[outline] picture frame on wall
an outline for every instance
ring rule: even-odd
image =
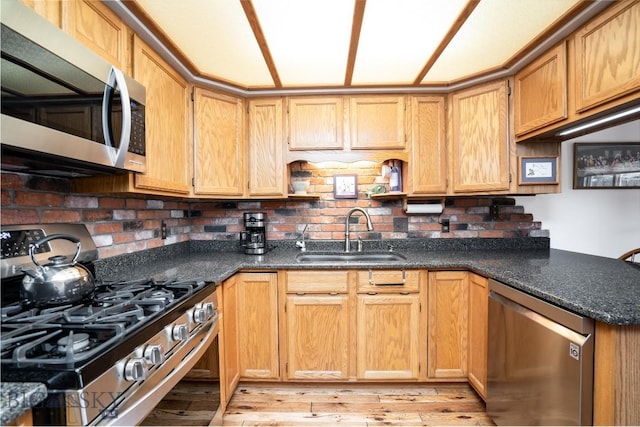
[[[558,157],[521,156],[518,163],[519,167],[518,180],[518,185],[558,184]]]
[[[357,198],[357,175],[353,174],[341,174],[337,175],[334,175],[334,198],[339,199],[353,199]]]
[[[621,142],[583,143],[575,142],[574,148],[573,189],[640,189],[640,142]]]

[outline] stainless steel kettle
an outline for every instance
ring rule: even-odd
[[[81,247],[79,238],[65,234],[52,234],[41,239],[29,246],[29,254],[34,265],[34,269],[22,269],[25,274],[20,289],[20,297],[23,302],[38,307],[74,303],[86,297],[92,293],[95,287],[95,281],[91,272],[84,266],[76,263]],[[71,262],[66,262],[68,258],[60,254],[48,258],[51,262],[42,266],[35,258],[34,254],[35,250],[45,243],[55,239],[64,239],[76,244],[76,252]]]

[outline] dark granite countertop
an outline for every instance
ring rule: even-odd
[[[47,395],[47,390],[44,384],[38,383],[0,383],[0,425],[6,425],[25,412],[45,399]]]
[[[393,242],[395,250],[408,258],[402,261],[370,264],[360,263],[298,263],[294,257],[301,251],[293,247],[294,242],[277,244],[265,255],[244,255],[237,247],[214,242],[193,242],[187,245],[173,245],[154,252],[150,251],[100,260],[97,269],[98,279],[117,280],[150,277],[160,280],[169,279],[199,279],[218,284],[240,270],[253,269],[290,269],[383,268],[387,267],[433,269],[466,269],[496,280],[569,310],[605,323],[617,325],[640,325],[640,270],[620,260],[545,248],[530,247],[523,249],[517,246],[497,248],[485,244],[481,249],[475,246],[444,250]],[[308,252],[327,250],[330,246],[309,244]],[[366,250],[382,249],[366,245]]]

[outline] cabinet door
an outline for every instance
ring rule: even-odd
[[[248,152],[249,162],[248,166],[249,174],[249,196],[284,196],[286,192],[286,170],[284,156],[283,119],[282,98],[269,98],[267,99],[255,99],[249,101]]]
[[[239,365],[241,378],[254,379],[279,379],[278,326],[277,273],[242,273],[237,276],[238,285],[237,308],[238,330]]]
[[[286,299],[287,355],[287,379],[345,380],[349,378],[350,349],[349,342],[349,306],[348,295],[301,295],[289,294]]]
[[[195,186],[194,190],[196,194],[204,194],[230,196],[242,196],[245,180],[243,130],[243,120],[242,100],[196,87],[195,91],[194,108],[195,124],[194,133],[194,168]]]
[[[147,165],[146,174],[135,174],[135,186],[139,188],[179,194],[188,194],[190,190],[191,172],[191,162],[188,161],[191,143],[188,107],[190,95],[186,81],[157,55],[149,46],[136,36],[134,40],[134,58],[133,77],[146,87],[146,157]]]
[[[357,379],[418,379],[420,367],[419,362],[419,320],[420,308],[419,293],[405,295],[380,294],[376,295],[361,294],[357,296]]]
[[[634,92],[640,90],[640,45],[638,41],[638,28],[640,28],[640,1],[624,1],[615,3],[575,34],[575,69],[576,75],[575,84],[576,110],[580,112]]]
[[[467,379],[467,339],[468,317],[468,288],[466,272],[446,272],[428,272],[428,359],[427,378],[432,379]]]
[[[127,38],[128,31],[126,26],[120,18],[101,2],[90,0],[74,0],[61,2],[63,15],[66,16],[66,25],[62,28],[92,50],[97,53],[110,63],[128,73],[130,51],[127,44]]]
[[[222,309],[220,335],[219,341],[221,352],[220,357],[224,364],[219,368],[222,373],[221,398],[225,406],[231,398],[239,380],[240,375],[238,341],[238,318],[237,314],[238,306],[238,290],[237,279],[235,276],[223,282],[222,289]]]
[[[62,17],[61,7],[63,2],[52,1],[46,0],[21,0],[21,2],[32,9],[38,14],[46,19],[57,27],[62,29],[62,22],[61,15]]]
[[[514,102],[515,132],[517,136],[524,134],[567,118],[567,85],[566,42],[562,42],[516,74],[514,88]]]
[[[502,81],[455,93],[452,97],[452,131],[451,140],[453,193],[509,190],[508,134],[507,81]]]
[[[350,120],[351,138],[350,143],[351,149],[406,149],[405,106],[405,96],[371,96],[369,97],[350,97]]]
[[[343,102],[342,97],[292,97],[287,99],[288,105],[287,111],[288,117],[288,138],[289,150],[306,150],[343,149],[343,125],[344,121]]]
[[[409,164],[411,181],[409,192],[415,194],[444,194],[446,190],[446,175],[447,167],[445,138],[446,134],[445,109],[445,97],[436,97],[422,96],[420,97],[412,97],[412,149],[411,160]]]
[[[487,279],[474,273],[468,273],[469,285],[469,332],[468,375],[469,382],[482,397],[486,399],[487,361],[488,323],[488,299],[489,291]]]

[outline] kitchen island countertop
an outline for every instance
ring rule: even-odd
[[[105,265],[97,270],[98,278],[108,280],[120,280],[151,276],[157,280],[174,279],[186,280],[197,279],[219,284],[240,270],[313,269],[407,268],[414,269],[465,269],[499,281],[553,304],[604,323],[616,325],[640,325],[640,270],[620,260],[554,249],[431,251],[412,248],[396,249],[407,258],[403,261],[367,263],[328,263],[296,262],[296,256],[301,250],[286,246],[276,246],[264,255],[246,255],[238,250],[204,250],[200,247],[192,247],[168,254],[166,248],[160,256],[125,258],[117,260],[107,259]],[[130,268],[127,263],[133,263],[136,268]]]

